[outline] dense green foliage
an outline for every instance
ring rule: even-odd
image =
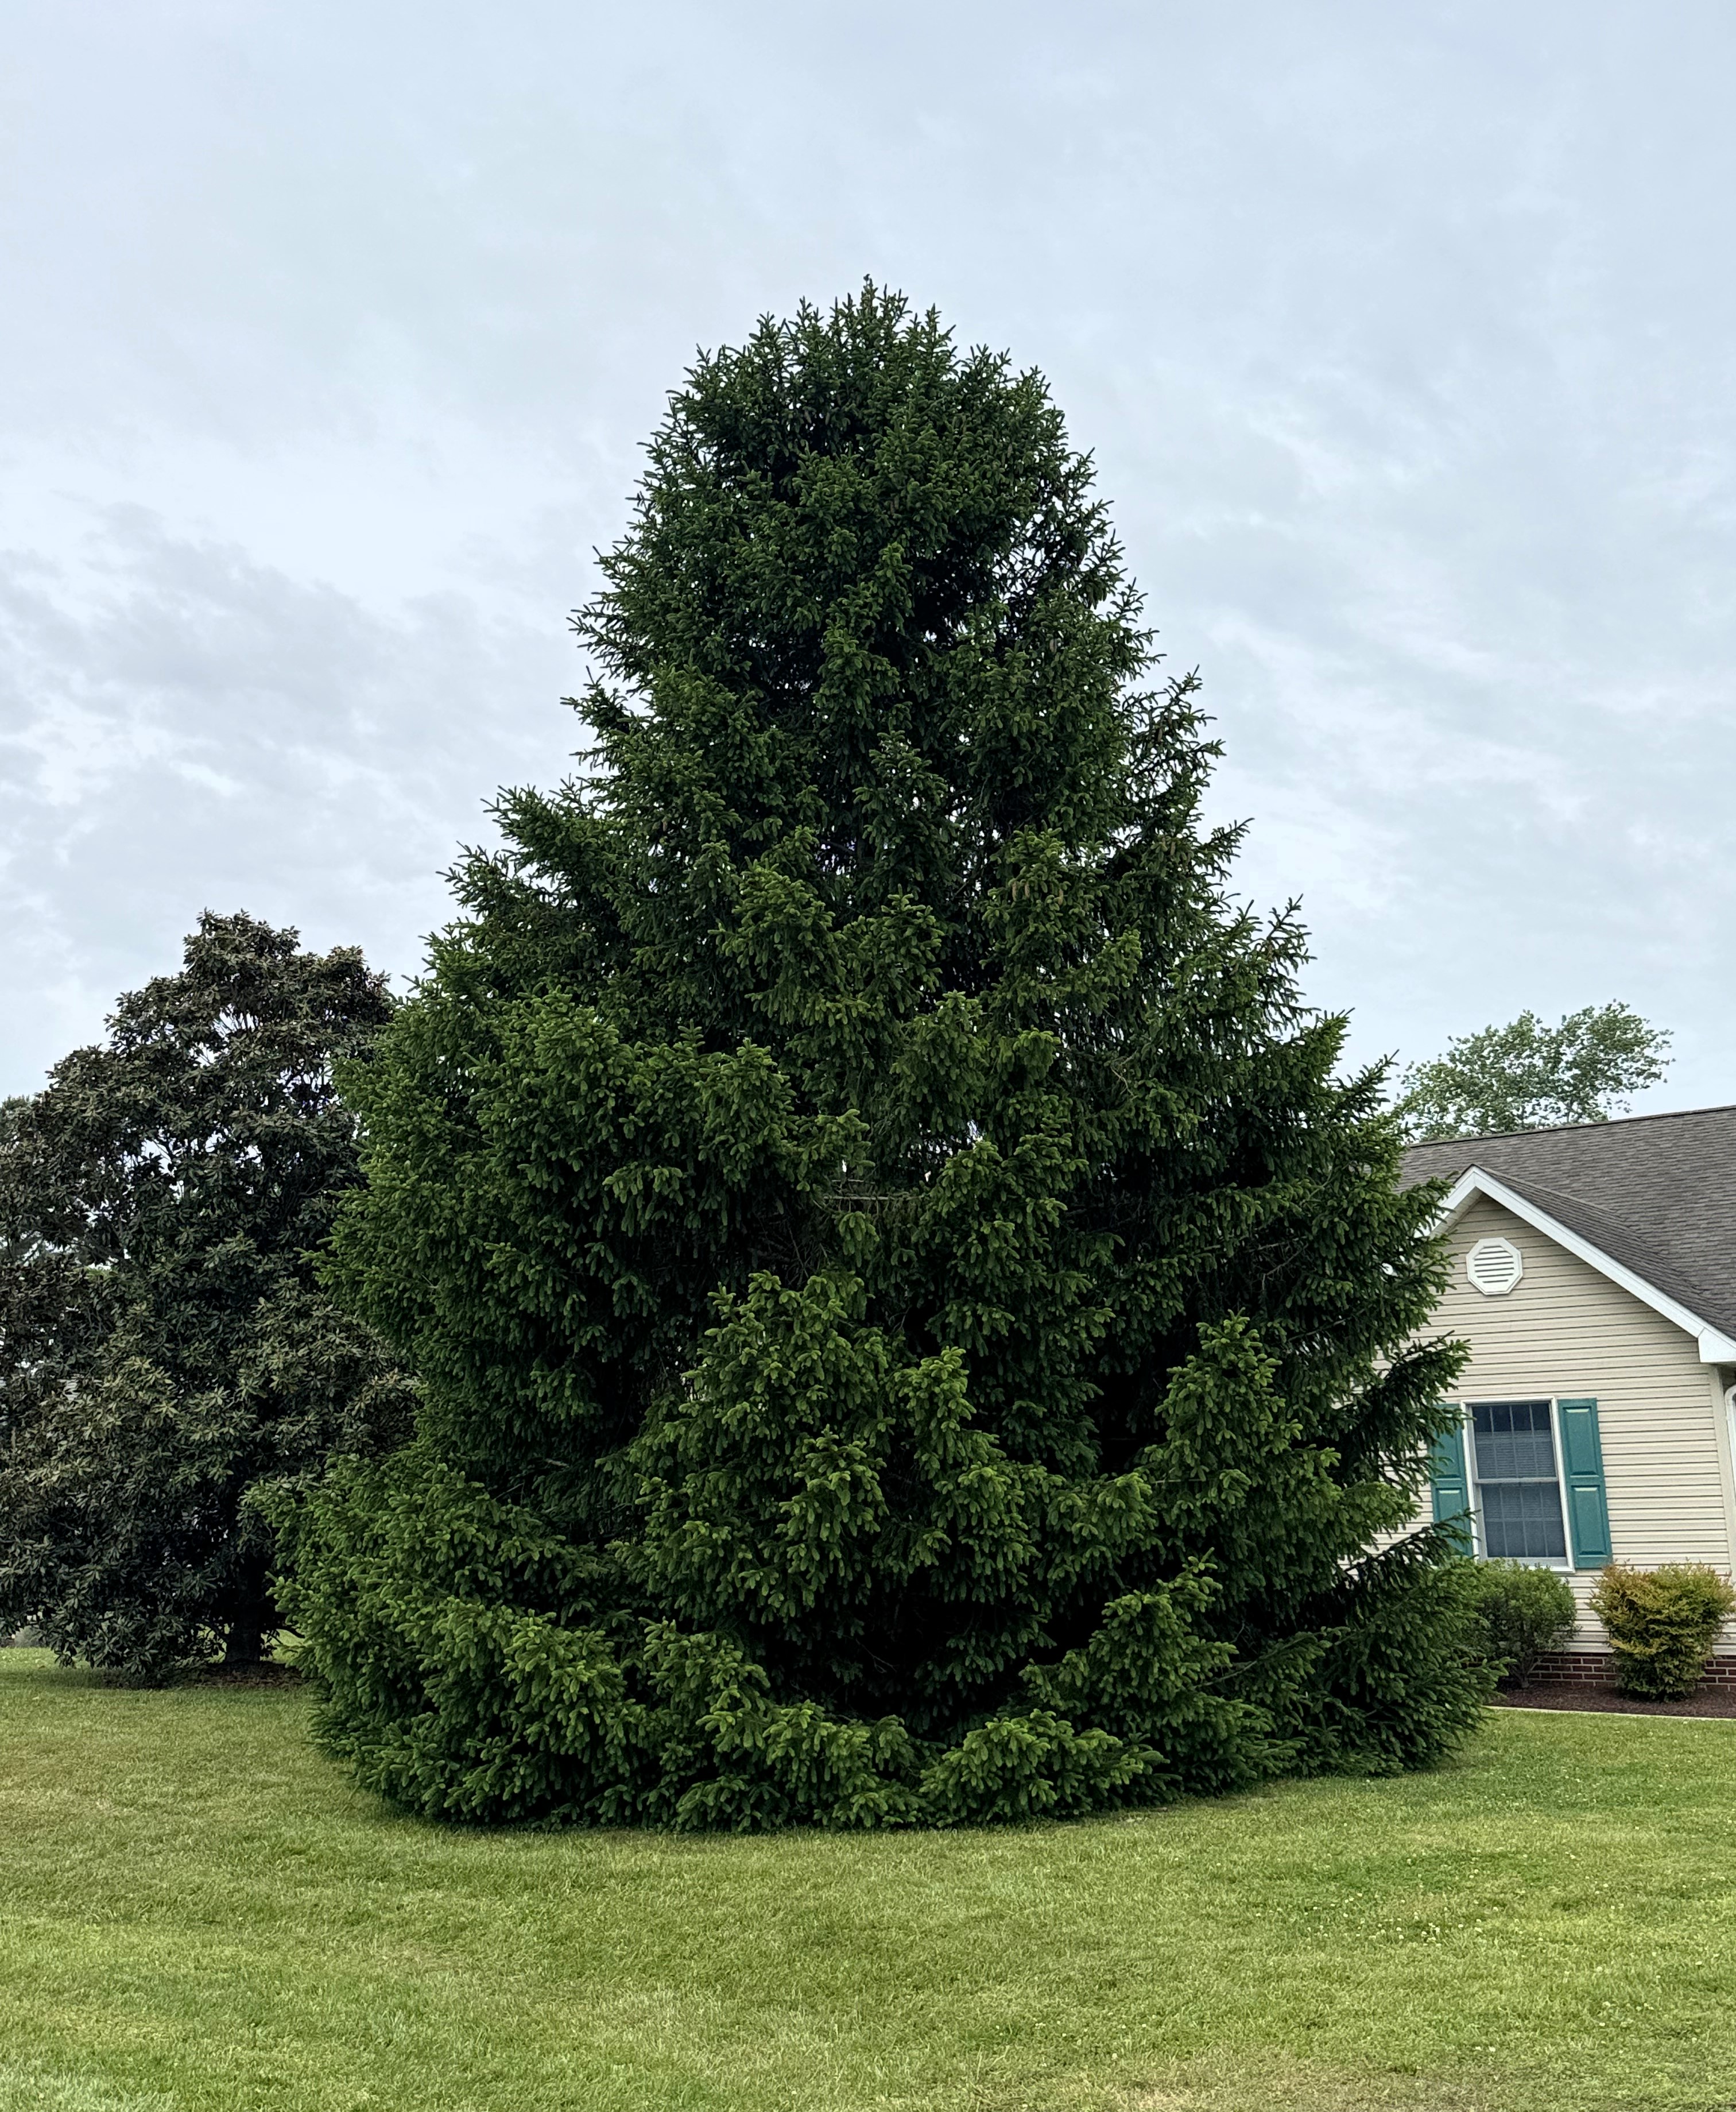
[[[1564,1645],[1577,1621],[1577,1604],[1566,1579],[1552,1570],[1515,1561],[1488,1560],[1466,1564],[1466,1586],[1476,1613],[1484,1655],[1499,1672],[1525,1685],[1542,1653]]]
[[[1552,1126],[1601,1122],[1627,1108],[1631,1094],[1661,1081],[1668,1068],[1670,1034],[1652,1027],[1625,1004],[1616,1002],[1568,1015],[1552,1028],[1528,1010],[1513,1022],[1452,1040],[1442,1057],[1407,1067],[1399,1081],[1399,1111],[1411,1140],[1420,1141],[1510,1132]]]
[[[254,1659],[277,1618],[269,1582],[272,1539],[248,1492],[306,1482],[334,1449],[377,1450],[408,1431],[410,1392],[368,1329],[338,1311],[312,1282],[311,1252],[324,1239],[339,1193],[357,1178],[353,1117],[335,1099],[330,1063],[385,1022],[390,1001],[354,949],[320,956],[298,951],[296,935],[247,917],[206,915],[186,945],[184,968],[120,999],[107,1045],[80,1049],[60,1063],[42,1094],[7,1104],[0,1143],[0,1631],[34,1623],[59,1652],[146,1681],[223,1648],[232,1659]]]
[[[1087,1809],[1247,1784],[1283,1768],[1390,1769],[1434,1759],[1474,1720],[1484,1678],[1462,1648],[1462,1602],[1434,1533],[1369,1552],[1406,1518],[1459,1350],[1416,1342],[1441,1284],[1430,1192],[1397,1189],[1399,1136],[1374,1075],[1337,1077],[1343,1022],[1307,1013],[1295,989],[1302,937],[1225,901],[1234,832],[1203,830],[1198,807],[1212,757],[1188,682],[1159,685],[1107,517],[1042,385],[872,291],[700,361],[654,440],[634,519],[579,627],[598,671],[582,703],[597,744],[584,782],[502,800],[507,850],[461,868],[464,918],[436,944],[429,978],[346,1088],[365,1118],[366,1180],[338,1226],[336,1281],[426,1384],[418,1441],[388,1466],[349,1469],[293,1520],[293,1615],[329,1690],[324,1733],[368,1785],[428,1814],[735,1826],[946,1823]]]
[[[1644,1698],[1683,1699],[1691,1695],[1701,1682],[1710,1650],[1721,1625],[1736,1609],[1736,1589],[1709,1566],[1673,1564],[1647,1571],[1612,1564],[1602,1573],[1590,1603],[1608,1633],[1616,1659],[1618,1684],[1628,1693]]]

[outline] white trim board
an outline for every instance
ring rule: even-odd
[[[1436,1226],[1437,1231],[1446,1231],[1479,1195],[1494,1202],[1615,1283],[1670,1322],[1696,1337],[1700,1362],[1712,1365],[1736,1365],[1736,1341],[1617,1261],[1492,1174],[1473,1164],[1459,1178],[1448,1194]]]

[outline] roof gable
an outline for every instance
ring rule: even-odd
[[[1407,1186],[1432,1177],[1457,1182],[1473,1168],[1498,1181],[1570,1233],[1711,1328],[1736,1341],[1736,1105],[1609,1122],[1418,1145],[1406,1151],[1402,1180]]]
[[[1655,1281],[1625,1263],[1565,1221],[1552,1215],[1534,1199],[1474,1165],[1457,1181],[1444,1204],[1439,1227],[1446,1231],[1479,1197],[1494,1201],[1695,1338],[1701,1362],[1713,1364],[1736,1364],[1736,1340],[1661,1289]]]

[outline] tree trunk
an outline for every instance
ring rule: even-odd
[[[257,1664],[261,1655],[263,1636],[261,1625],[258,1617],[255,1615],[232,1621],[227,1632],[224,1663],[226,1667],[245,1667]]]

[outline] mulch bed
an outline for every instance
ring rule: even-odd
[[[1526,1687],[1503,1689],[1493,1697],[1494,1705],[1593,1713],[1623,1713],[1683,1717],[1736,1718],[1736,1686],[1706,1686],[1687,1700],[1677,1701],[1647,1700],[1628,1697],[1612,1687],[1578,1682],[1538,1681]]]
[[[248,1665],[234,1666],[215,1664],[181,1673],[176,1684],[239,1687],[280,1687],[302,1684],[304,1676],[295,1666],[267,1660]]]

